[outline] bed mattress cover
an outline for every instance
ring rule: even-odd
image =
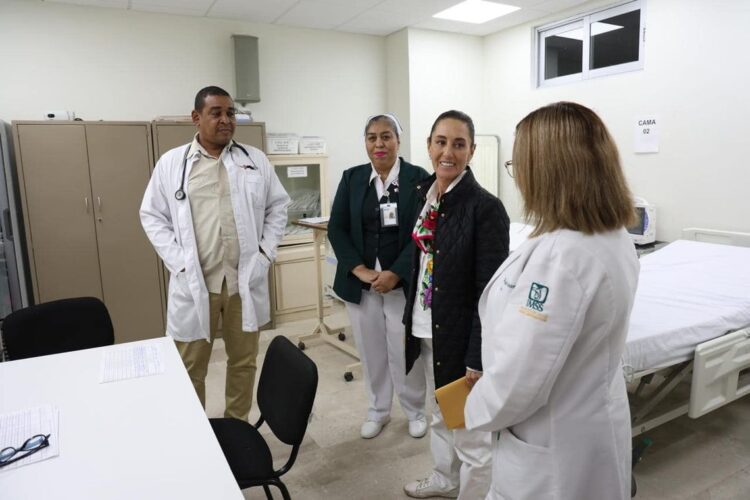
[[[750,248],[684,240],[678,240],[640,259],[641,268],[623,360],[625,374],[669,366],[692,358],[696,346],[701,343],[750,325]]]

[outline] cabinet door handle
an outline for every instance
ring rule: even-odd
[[[88,214],[89,208],[89,206],[88,197],[84,197],[85,209],[85,210]]]
[[[101,210],[101,197],[97,196],[97,199],[98,209]]]

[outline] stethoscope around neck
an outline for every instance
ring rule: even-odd
[[[175,193],[175,198],[179,201],[186,199],[186,194],[184,190],[187,160],[191,145],[188,145],[183,156],[182,164],[181,181],[180,185],[178,189]],[[247,150],[240,144],[233,140],[229,150],[231,151],[235,147],[239,148],[252,163],[252,160]],[[247,166],[253,170],[258,168],[253,164]]]

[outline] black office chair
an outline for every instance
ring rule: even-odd
[[[106,307],[100,299],[90,297],[57,300],[32,306],[12,312],[2,322],[2,333],[4,348],[8,361],[110,345],[114,343],[113,325]]]
[[[263,486],[267,499],[273,499],[269,485],[275,485],[281,492],[285,500],[292,498],[280,478],[289,471],[295,461],[308,424],[318,384],[318,376],[316,364],[285,337],[277,336],[272,340],[266,353],[258,385],[257,402],[262,416],[254,426],[247,422],[231,418],[213,418],[210,422],[239,487],[243,489],[255,486]],[[258,429],[265,421],[279,441],[292,446],[290,456],[284,466],[277,470],[273,470],[273,459],[270,449]]]

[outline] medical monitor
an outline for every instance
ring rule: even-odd
[[[644,200],[640,198],[635,198],[635,205],[636,223],[627,228],[635,245],[647,245],[655,242],[656,220],[656,211],[655,207]]]

